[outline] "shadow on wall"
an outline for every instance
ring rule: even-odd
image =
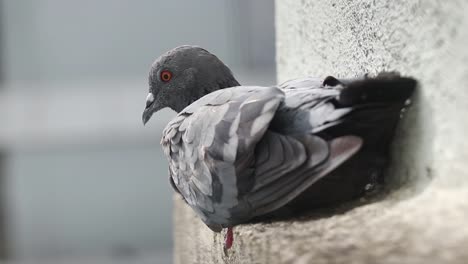
[[[404,117],[397,131],[393,145],[392,152],[392,160],[390,168],[387,171],[387,176],[388,184],[385,189],[390,193],[398,191],[403,193],[397,196],[399,200],[404,200],[418,195],[423,192],[433,179],[433,169],[429,164],[422,168],[415,168],[415,163],[421,166],[417,159],[424,156],[426,161],[433,161],[433,145],[427,143],[433,141],[429,139],[434,138],[435,125],[433,121],[433,110],[430,102],[424,92],[424,88],[420,82],[413,97],[413,105],[404,113]]]

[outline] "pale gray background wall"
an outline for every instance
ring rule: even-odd
[[[0,174],[2,204],[6,205],[0,221],[7,232],[6,237],[0,234],[11,260],[25,263],[169,263],[172,255],[172,191],[168,183],[167,165],[160,149],[159,142],[162,128],[173,114],[169,111],[161,113],[144,128],[141,123],[141,116],[147,91],[147,74],[152,61],[164,51],[182,44],[197,44],[213,52],[229,64],[242,82],[250,83],[273,84],[275,79],[273,3],[269,0],[251,1],[204,0],[200,1],[106,0],[101,1],[45,0],[1,0],[1,66],[3,79],[0,85],[0,145],[4,158]]]
[[[296,1],[276,0],[277,67],[279,81],[308,75],[324,77],[331,74],[340,77],[350,77],[387,70],[396,70],[420,80],[420,89],[400,128],[393,152],[394,163],[389,175],[393,188],[386,198],[372,202],[363,201],[346,205],[335,214],[316,214],[291,221],[238,226],[235,233],[237,241],[229,255],[225,256],[222,249],[223,237],[208,230],[180,200],[176,207],[176,263],[416,263],[468,263],[468,182],[468,144],[466,140],[468,104],[468,2],[462,0],[446,1],[422,1],[416,0],[394,1],[362,0],[354,1],[312,0]],[[183,237],[188,232],[191,236]]]
[[[159,54],[178,45],[193,43],[207,48],[226,60],[233,67],[257,66],[274,65],[274,29],[272,24],[273,4],[264,0],[253,3],[246,1],[223,1],[203,0],[199,2],[189,1],[137,1],[117,0],[113,1],[31,0],[3,0],[4,45],[5,80],[62,81],[124,78],[140,76],[148,71],[147,64]]]

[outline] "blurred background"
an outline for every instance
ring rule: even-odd
[[[169,184],[166,161],[160,150],[159,142],[162,129],[174,113],[168,110],[156,115],[145,128],[140,121],[147,93],[147,75],[152,61],[164,51],[183,44],[196,44],[214,53],[230,66],[241,83],[268,85],[275,84],[274,5],[270,0],[247,1],[211,0],[194,1],[116,0],[0,0],[0,263],[172,263],[172,191]]]

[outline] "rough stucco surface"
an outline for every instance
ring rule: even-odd
[[[463,0],[439,1],[398,0],[394,1],[343,1],[321,0],[285,1],[277,0],[276,6],[278,81],[308,75],[325,77],[330,74],[341,77],[358,75],[386,70],[397,70],[420,80],[420,88],[413,105],[401,125],[394,148],[394,164],[389,173],[393,188],[387,196],[372,202],[345,205],[337,214],[317,214],[290,221],[243,225],[235,229],[236,240],[233,248],[226,257],[222,252],[223,236],[214,234],[197,219],[188,207],[176,197],[175,224],[175,262],[180,264],[193,263],[455,263],[468,263],[468,144],[464,136],[468,130],[468,2]]]

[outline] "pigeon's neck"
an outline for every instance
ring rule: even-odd
[[[197,93],[194,93],[188,105],[189,105],[204,96],[215,91],[222,89],[233,87],[240,86],[239,82],[232,76],[229,76],[231,77],[221,79],[211,83],[203,85],[203,86],[198,89],[197,88]]]
[[[239,82],[232,76],[227,77],[229,78],[218,79],[220,80],[210,82],[203,85],[199,86],[192,90],[192,93],[187,97],[179,99],[180,104],[172,108],[177,112],[181,111],[186,107],[190,105],[202,97],[208,94],[218,90],[233,87],[240,86]]]
[[[216,88],[209,92],[205,94],[205,95],[216,90],[232,87],[240,86],[239,82],[232,76],[230,78],[226,79],[223,80],[218,83],[217,88]]]

